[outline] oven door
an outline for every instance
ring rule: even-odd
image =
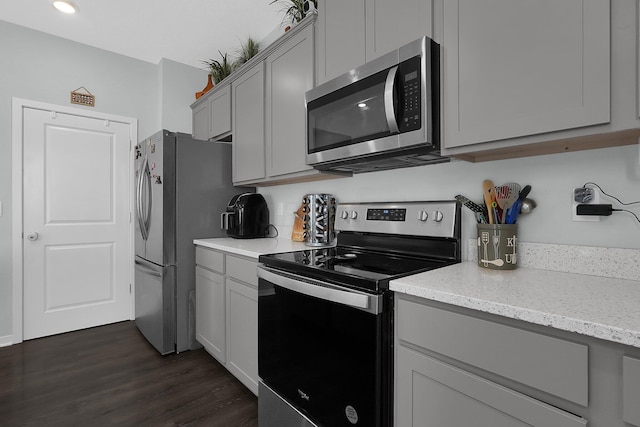
[[[260,381],[301,413],[301,419],[306,417],[321,426],[376,426],[391,425],[392,351],[391,342],[392,293],[371,295],[331,285],[315,283],[311,280],[260,265],[258,269],[259,283],[258,361]],[[266,407],[260,403],[260,426],[282,426],[287,421],[268,418],[279,410]]]

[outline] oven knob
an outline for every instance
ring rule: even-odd
[[[440,211],[434,211],[432,214],[434,223],[435,222],[441,222],[443,219],[443,213]]]
[[[340,217],[343,219],[347,219],[349,216],[348,212],[345,210],[341,212]]]
[[[353,210],[352,212],[351,210],[351,219],[356,219],[358,215],[357,211]]]
[[[422,210],[418,212],[418,220],[423,222],[427,220],[428,218],[428,214],[426,211]]]

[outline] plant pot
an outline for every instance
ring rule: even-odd
[[[210,73],[208,76],[208,80],[207,84],[203,90],[199,92],[196,92],[195,95],[196,99],[198,99],[214,87],[214,84],[212,80],[212,76]]]

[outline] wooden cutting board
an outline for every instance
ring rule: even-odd
[[[294,223],[291,237],[292,241],[303,242],[305,241],[304,235],[303,224],[304,224],[303,217],[304,213],[303,212],[303,205],[301,205],[295,213],[294,211]]]

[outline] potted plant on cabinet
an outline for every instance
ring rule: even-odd
[[[254,56],[259,52],[260,48],[260,42],[256,41],[252,37],[248,37],[246,41],[242,43],[240,48],[237,52],[238,55],[235,67],[236,68],[250,60]]]
[[[312,3],[315,9],[317,9],[317,0],[273,0],[270,4],[278,3],[283,5],[282,10],[284,14],[283,22],[287,21],[293,23],[291,24],[297,23],[304,19],[308,12],[305,7],[305,2]]]

